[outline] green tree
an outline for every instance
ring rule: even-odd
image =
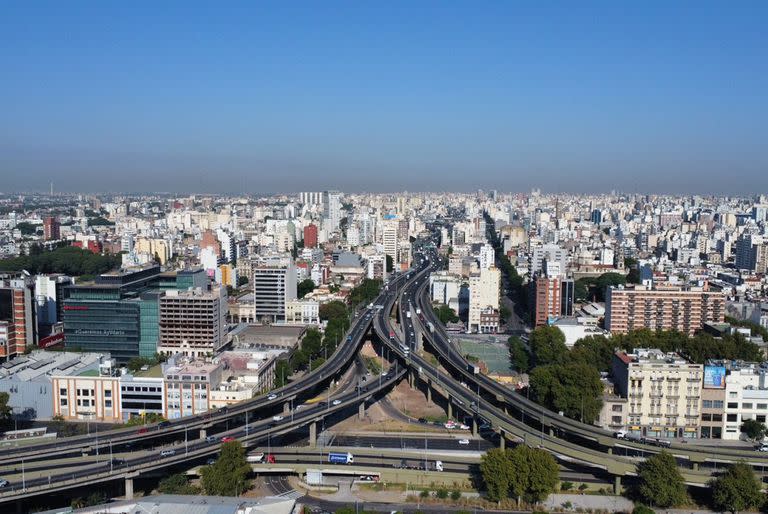
[[[654,511],[650,508],[644,505],[640,504],[640,505],[635,506],[632,512],[632,514],[655,514],[655,511]]]
[[[249,283],[248,277],[241,275],[242,276],[238,276],[237,285],[238,289],[239,288]]]
[[[387,273],[391,273],[394,269],[394,264],[393,259],[390,255],[386,255],[386,271]]]
[[[22,236],[26,236],[36,234],[38,226],[28,222],[18,222],[15,228],[19,230]]]
[[[4,422],[11,418],[12,408],[8,405],[10,398],[9,393],[5,392],[0,392],[0,422]]]
[[[288,361],[284,359],[279,359],[275,365],[275,369],[274,388],[282,387],[288,382],[288,378],[291,374],[290,365]]]
[[[383,284],[382,280],[376,279],[372,279],[364,278],[357,287],[356,287],[351,290],[348,298],[350,305],[355,306],[368,304],[378,296]]]
[[[176,473],[178,474],[171,475],[161,480],[158,486],[158,492],[162,494],[171,494],[192,495],[199,494],[200,492],[199,488],[191,484],[190,483],[188,477],[182,473]]]
[[[458,501],[460,498],[461,500],[462,495],[461,491],[454,489],[453,491],[452,489],[450,496],[453,501]]]
[[[346,305],[340,301],[336,300],[320,305],[319,310],[319,318],[324,321],[337,318],[347,318],[348,312]]]
[[[565,362],[569,356],[568,349],[565,344],[565,336],[559,328],[552,326],[543,326],[535,329],[530,335],[529,343],[535,366],[541,366],[545,365]]]
[[[720,511],[728,511],[734,513],[739,511],[750,510],[760,507],[764,502],[765,498],[761,490],[761,484],[755,476],[753,468],[744,462],[737,462],[729,467],[725,473],[710,482],[713,502],[716,509]]]
[[[529,371],[529,357],[528,352],[520,338],[516,336],[511,336],[508,340],[508,344],[511,363],[516,370],[521,373]]]
[[[487,495],[490,500],[498,502],[508,497],[513,478],[513,470],[508,453],[512,451],[494,448],[482,455],[480,467],[483,479],[486,485]]]
[[[530,503],[543,501],[548,495],[554,491],[559,480],[559,468],[554,458],[546,451],[520,444],[508,453],[512,469],[511,491],[514,496],[521,498]]]
[[[611,368],[612,359],[615,352],[615,343],[610,339],[601,335],[585,337],[577,340],[570,352],[570,361],[577,362],[594,366],[600,371],[609,371]]]
[[[316,286],[314,282],[310,279],[305,279],[300,282],[297,287],[297,292],[298,298],[304,298],[308,293],[313,291]]]
[[[603,386],[598,372],[595,367],[579,363],[570,363],[536,367],[530,372],[529,383],[533,398],[540,404],[551,410],[558,412],[562,411],[569,418],[580,420],[586,423],[591,423],[598,418],[602,405],[602,398]]]
[[[252,470],[246,459],[244,448],[239,441],[222,443],[220,456],[214,464],[202,467],[202,485],[207,495],[222,496],[236,496],[248,489],[249,485],[247,477]]]
[[[459,321],[459,317],[457,316],[455,311],[447,305],[442,304],[432,308],[436,314],[441,322],[441,323],[445,324],[449,322],[453,322],[454,323]]]
[[[766,425],[754,419],[746,419],[742,424],[740,428],[741,432],[745,434],[749,439],[756,440],[761,439],[765,436],[766,432]]]
[[[436,494],[437,498],[441,499],[445,499],[447,498],[449,493],[447,489],[443,487],[437,489]]]
[[[638,492],[641,500],[650,505],[665,508],[683,503],[686,499],[686,487],[677,465],[674,457],[668,451],[662,451],[637,465],[639,481]]]

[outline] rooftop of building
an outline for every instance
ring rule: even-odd
[[[297,345],[306,330],[305,326],[287,325],[250,325],[242,324],[231,332],[234,350],[240,347],[269,346],[278,346],[283,347]]]
[[[626,364],[633,363],[642,364],[687,365],[691,364],[690,362],[675,352],[664,352],[658,349],[637,348],[633,353],[627,353],[623,351],[616,352],[616,356]]]
[[[55,375],[62,376],[98,376],[100,363],[109,361],[109,353],[91,353],[57,352],[41,350],[36,350],[26,355],[16,357],[0,365],[0,379],[10,379],[22,381],[31,381]],[[92,370],[94,371],[95,375],[87,375]]]
[[[295,500],[279,497],[268,496],[257,498],[247,498],[212,496],[167,495],[147,496],[137,500],[127,500],[74,510],[72,514],[145,514],[149,512],[159,512],[163,514],[291,514],[295,506]],[[61,512],[61,508],[47,513]]]
[[[134,373],[132,373],[134,377],[141,378],[160,378],[163,376],[162,367],[161,363],[156,365],[150,366],[146,369],[141,369]]]

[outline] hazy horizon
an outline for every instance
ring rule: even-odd
[[[736,6],[723,2],[633,5],[589,2],[574,9],[568,4],[397,2],[385,6],[347,2],[208,6],[184,4],[77,5],[45,3],[6,5],[0,25],[4,77],[0,85],[0,191],[48,191],[51,180],[56,191],[85,193],[140,190],[258,194],[336,189],[347,192],[442,191],[469,192],[479,190],[596,193],[614,190],[644,194],[748,195],[768,191],[768,167],[764,123],[768,116],[768,37],[763,26],[768,4],[749,1]]]

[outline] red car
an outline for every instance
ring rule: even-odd
[[[235,441],[235,439],[234,437],[226,436],[228,437],[223,437],[221,440],[222,443],[225,443]]]
[[[139,429],[137,433],[141,434],[143,433],[147,433],[148,431],[149,430],[145,427],[143,427]]]
[[[274,455],[270,454],[268,456],[267,454],[266,462],[272,464],[276,463]]]

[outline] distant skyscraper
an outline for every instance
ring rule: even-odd
[[[300,192],[299,195],[299,200],[303,205],[310,206],[319,205],[323,203],[323,192]]]
[[[44,220],[44,236],[45,240],[60,240],[60,225],[58,221],[55,217],[46,217]]]
[[[324,209],[323,216],[327,226],[330,231],[338,229],[341,221],[341,199],[342,193],[338,191],[325,191],[323,194],[323,207]]]

